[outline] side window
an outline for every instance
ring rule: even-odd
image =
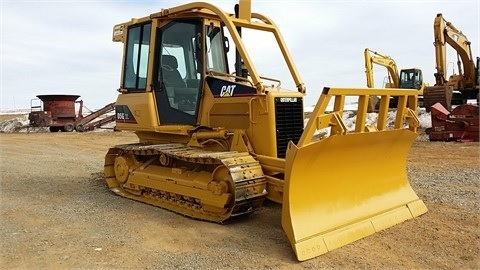
[[[206,47],[207,71],[211,70],[225,73],[229,73],[228,72],[225,62],[226,63],[225,55],[223,45],[224,47],[224,42],[223,37],[221,33],[221,29],[219,27],[207,26],[206,31],[207,36],[206,39]]]
[[[142,25],[137,25],[129,28],[128,32],[126,54],[124,72],[123,88],[135,90],[146,90],[146,82],[148,62],[150,39],[150,34],[151,24],[144,24]]]
[[[404,71],[402,72],[401,73],[401,77],[400,79],[402,83],[409,83],[407,82],[411,81],[411,77],[413,74],[409,71]]]

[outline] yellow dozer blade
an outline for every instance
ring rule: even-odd
[[[408,153],[415,138],[418,119],[414,111],[417,103],[416,90],[356,89],[341,89],[325,88],[297,146],[290,141],[286,156],[285,175],[282,215],[282,225],[299,260],[303,261],[317,256],[404,221],[425,213],[427,208],[414,192],[409,183],[406,172],[406,161]],[[359,96],[355,131],[347,131],[342,119],[344,102],[347,95],[355,95]],[[380,110],[376,127],[365,125],[369,96],[381,96]],[[400,96],[395,121],[395,127],[387,130],[388,102],[391,96]],[[330,128],[330,136],[316,141],[312,141],[315,130]],[[335,97],[334,110],[330,113],[325,112],[331,97]]]

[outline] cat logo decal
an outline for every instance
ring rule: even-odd
[[[211,92],[215,98],[237,98],[241,97],[254,96],[257,92],[256,88],[238,83],[234,83],[234,82],[221,79],[215,77],[207,76],[206,80]]]
[[[234,92],[236,85],[223,85],[220,92],[220,97],[232,97],[234,94]]]

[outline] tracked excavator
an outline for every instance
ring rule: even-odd
[[[304,124],[304,100],[306,89],[278,28],[269,17],[251,11],[251,1],[241,0],[229,14],[209,3],[197,2],[170,8],[114,26],[113,40],[124,44],[122,76],[116,106],[116,129],[135,132],[139,139],[138,143],[113,146],[106,154],[104,169],[106,181],[111,190],[121,196],[153,205],[199,220],[222,223],[251,214],[261,208],[264,201],[269,200],[282,204],[282,226],[299,261],[307,260],[424,213],[428,210],[410,186],[406,173],[406,157],[415,138],[418,125],[416,110],[417,91],[401,89],[324,88],[307,124]],[[244,29],[273,35],[297,90],[282,89],[280,81],[258,72],[242,39]],[[350,131],[342,120],[346,97],[355,98],[358,102],[356,126]],[[366,114],[368,99],[372,94],[381,97],[377,123],[367,124]],[[387,126],[388,101],[391,96],[399,96],[394,127]],[[317,136],[318,130],[328,130],[329,135]],[[230,67],[231,59],[237,59]]]
[[[385,84],[385,88],[418,89],[419,105],[423,107],[423,92],[426,84],[424,83],[421,69],[415,68],[401,69],[399,73],[396,63],[393,58],[387,55],[365,48],[364,53],[367,87],[374,88],[374,81],[373,64],[377,64],[386,68],[388,72],[388,80]],[[397,98],[391,98],[391,105],[392,107],[396,106],[398,101]],[[372,99],[370,103],[374,103]]]
[[[419,90],[419,95],[423,94],[424,83],[421,69],[415,68],[401,69],[399,73],[395,60],[387,55],[366,48],[364,51],[366,75],[367,79],[367,87],[374,88],[373,71],[373,64],[377,64],[386,68],[388,72],[388,81],[385,85],[386,88],[415,89]]]
[[[424,95],[425,106],[428,110],[434,104],[439,103],[443,105],[448,111],[452,111],[452,104],[465,104],[468,99],[479,99],[480,79],[480,58],[476,56],[476,61],[473,57],[471,49],[471,44],[466,35],[459,30],[450,22],[446,21],[440,12],[434,19],[434,41],[436,65],[435,81],[435,85],[430,87],[425,88]],[[448,44],[457,52],[457,63],[459,74],[453,74],[447,79],[447,69],[446,48]]]

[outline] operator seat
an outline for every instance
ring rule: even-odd
[[[161,69],[163,80],[166,86],[174,87],[178,87],[185,88],[186,86],[185,82],[177,69],[178,67],[178,63],[176,57],[175,57],[171,55],[162,55],[161,62]]]

